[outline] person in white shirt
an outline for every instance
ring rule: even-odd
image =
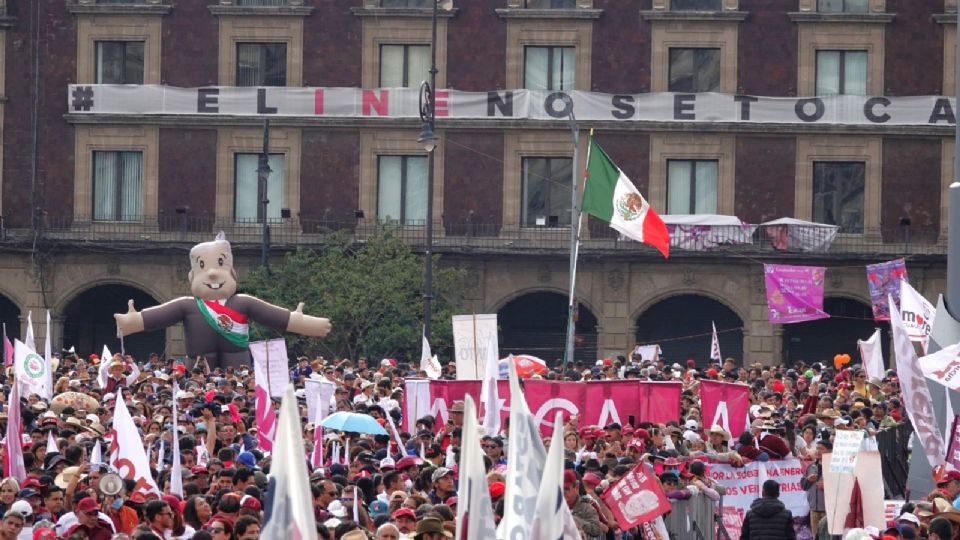
[[[363,381],[360,387],[361,388],[361,392],[353,398],[353,402],[354,406],[361,405],[371,405],[377,402],[374,394],[375,384],[371,381]]]

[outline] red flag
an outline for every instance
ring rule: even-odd
[[[743,432],[746,426],[750,402],[750,387],[746,385],[703,380],[700,384],[700,392],[703,424],[705,429],[709,429],[714,425],[719,425],[731,434],[734,440]]]
[[[658,481],[653,474],[647,470],[645,463],[641,463],[624,476],[601,496],[604,502],[614,515],[620,527],[625,530],[650,521],[671,510],[671,506],[664,494]]]
[[[12,384],[9,397],[7,430],[5,439],[4,458],[4,477],[15,477],[21,484],[27,476],[23,458],[22,445],[22,425],[20,409],[19,384]]]
[[[858,480],[855,479],[851,496],[849,512],[845,518],[844,529],[864,527],[864,516],[863,499],[861,489]]]

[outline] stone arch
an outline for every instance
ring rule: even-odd
[[[630,315],[630,320],[635,321],[646,311],[651,307],[659,303],[672,297],[686,295],[692,295],[705,297],[721,304],[732,311],[743,321],[750,321],[749,309],[745,310],[740,307],[734,300],[716,292],[709,290],[685,287],[683,288],[672,288],[668,290],[660,292],[649,297],[639,304]]]
[[[568,293],[555,288],[539,287],[517,292],[501,300],[496,310],[500,329],[500,354],[530,354],[541,358],[553,365],[563,358],[566,342]],[[597,328],[599,324],[596,312],[586,302],[580,302],[578,320],[575,326],[575,359],[591,363],[597,359]]]
[[[168,295],[162,294],[157,288],[152,285],[142,283],[138,281],[121,277],[110,277],[88,281],[84,281],[74,285],[60,294],[58,299],[52,306],[50,311],[54,314],[62,314],[65,307],[78,296],[91,289],[102,286],[115,285],[127,286],[133,288],[141,290],[155,299],[160,302],[169,300]],[[136,306],[138,310],[141,308]]]
[[[7,295],[4,291],[0,291],[0,321],[5,325],[6,335],[11,341],[15,338],[21,338],[21,317],[23,313],[21,306],[13,295]]]
[[[509,303],[521,297],[532,293],[545,292],[560,294],[568,298],[569,291],[563,288],[547,286],[536,286],[532,287],[528,287],[516,290],[504,296],[490,306],[488,313],[497,312]],[[601,313],[594,306],[592,302],[581,297],[576,298],[581,307],[587,307],[592,313],[596,314]]]
[[[112,314],[127,310],[127,300],[133,298],[138,310],[157,305],[163,297],[157,294],[154,288],[127,280],[112,278],[86,283],[73,289],[69,295],[64,295],[56,305],[56,311],[63,323],[63,347],[76,347],[77,354],[84,356],[94,353],[99,354],[105,344],[112,352],[119,352],[121,348]],[[124,339],[124,350],[144,362],[150,353],[164,354],[165,350],[166,329],[129,336]]]
[[[783,356],[785,363],[792,364],[799,361],[812,362],[821,362],[831,366],[835,354],[850,354],[856,364],[860,359],[856,340],[869,338],[876,328],[881,328],[881,342],[885,358],[889,358],[890,326],[888,321],[875,321],[872,317],[871,302],[860,295],[844,291],[826,293],[824,300],[824,310],[833,317],[813,321],[784,325],[783,336]]]
[[[700,290],[678,291],[674,290],[659,295],[649,301],[633,315],[637,343],[658,344],[667,363],[684,363],[691,358],[699,365],[704,365],[709,358],[711,343],[711,322],[717,326],[720,351],[723,358],[731,357],[740,363],[743,359],[747,320],[731,304],[712,294],[707,294]]]

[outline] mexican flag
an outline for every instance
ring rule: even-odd
[[[626,236],[637,241],[651,245],[661,252],[665,258],[669,256],[669,248],[670,238],[665,224],[628,178],[591,137],[588,153],[587,175],[582,206],[582,211],[609,223],[611,227]]]

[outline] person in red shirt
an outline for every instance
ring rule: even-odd
[[[110,540],[113,536],[113,531],[111,525],[99,517],[100,508],[93,498],[89,497],[85,497],[78,502],[75,509],[75,513],[78,519],[78,523],[72,526],[67,532],[67,537],[79,532],[84,535],[90,540]]]

